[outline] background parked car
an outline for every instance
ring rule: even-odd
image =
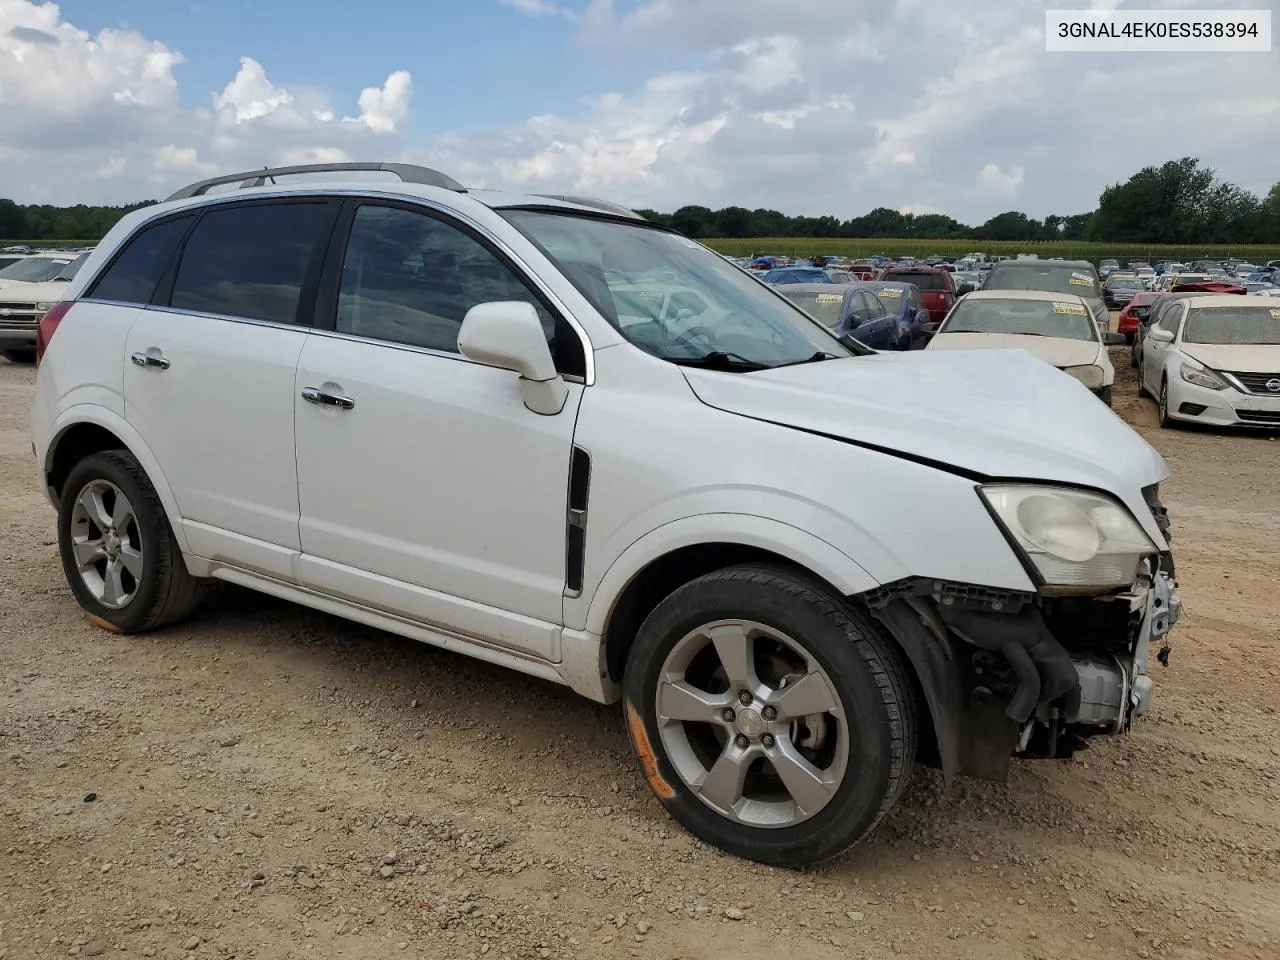
[[[762,279],[766,284],[778,285],[824,283],[834,283],[827,270],[811,266],[793,266],[791,267],[781,267],[770,270],[763,275]]]
[[[899,331],[896,349],[909,349],[918,340],[925,325],[930,322],[930,315],[924,303],[920,289],[913,284],[890,281],[873,281],[861,284],[864,289],[871,290],[884,303],[886,308],[895,318]]]
[[[1149,314],[1151,305],[1161,294],[1154,291],[1140,291],[1132,298],[1119,315],[1117,325],[1117,332],[1124,335],[1126,343],[1131,345],[1134,341],[1141,319]]]
[[[922,299],[932,321],[939,322],[944,318],[956,300],[955,286],[951,274],[939,269],[921,266],[897,266],[887,268],[881,273],[880,280],[912,284],[920,290]]]
[[[1088,304],[1100,330],[1110,329],[1110,317],[1098,276],[1092,265],[1086,261],[1005,260],[997,264],[984,283],[982,290],[1031,290],[1079,296]]]
[[[1108,307],[1123,307],[1133,300],[1136,295],[1146,290],[1146,285],[1137,276],[1129,277],[1114,274],[1103,283],[1103,293],[1104,301]]]
[[[806,284],[784,284],[779,291],[798,306],[820,321],[839,337],[850,336],[873,348],[891,350],[907,348],[899,345],[898,318],[873,292],[860,285]]]

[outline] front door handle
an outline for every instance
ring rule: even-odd
[[[349,397],[328,393],[314,387],[306,387],[301,390],[302,399],[314,404],[336,407],[340,409],[348,410],[354,408],[354,400]]]
[[[170,361],[158,352],[144,352],[140,351],[132,354],[131,359],[134,364],[141,367],[151,367],[163,370],[170,368]]]

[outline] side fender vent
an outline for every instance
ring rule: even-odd
[[[570,466],[567,506],[566,545],[566,591],[576,597],[582,591],[585,562],[585,544],[591,465],[590,455],[582,447],[574,446]]]

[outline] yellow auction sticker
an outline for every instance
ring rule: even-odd
[[[875,292],[880,298],[891,297],[901,297],[901,291],[896,289],[882,289]]]
[[[823,294],[819,294],[816,298],[816,302],[821,303],[840,303],[843,301],[843,297],[839,295]]]
[[[1053,302],[1052,309],[1055,314],[1070,315],[1086,315],[1087,311],[1083,306],[1066,302]]]
[[[1076,275],[1072,275],[1068,278],[1068,282],[1073,285],[1092,286],[1092,282],[1089,278]]]
[[[1280,309],[1271,309],[1270,314],[1272,319],[1280,320]]]

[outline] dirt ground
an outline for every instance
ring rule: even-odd
[[[56,556],[53,512],[36,488],[26,420],[35,373],[0,362],[0,905],[0,957],[397,958],[881,958],[1075,960],[1098,958],[1280,958],[1280,607],[1280,443],[1265,436],[1157,430],[1151,400],[1137,401],[1125,350],[1115,349],[1117,411],[1168,456],[1175,475],[1166,488],[1187,615],[1175,634],[1172,666],[1159,670],[1154,711],[1128,738],[1102,743],[1071,761],[1018,764],[1008,786],[959,781],[947,794],[933,772],[919,769],[901,806],[868,842],[828,867],[801,874],[744,864],[694,841],[664,815],[633,764],[618,713],[548,684],[243,591],[221,589],[189,623],[152,635],[122,638],[91,627],[70,597]]]

